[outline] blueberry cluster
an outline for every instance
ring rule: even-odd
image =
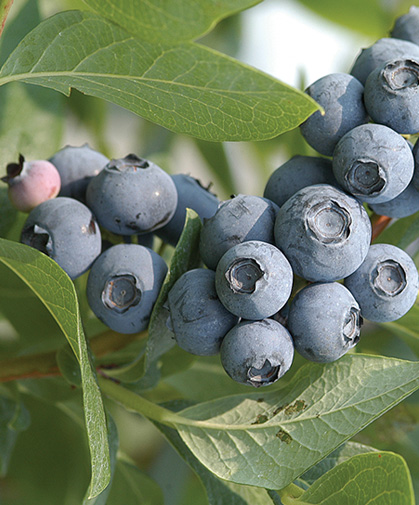
[[[360,53],[349,73],[334,73],[321,78],[309,86],[305,91],[324,108],[311,116],[299,127],[302,135],[319,156],[293,156],[273,172],[266,184],[263,196],[238,195],[221,203],[214,216],[204,221],[200,241],[201,256],[206,268],[193,270],[180,277],[169,294],[170,325],[179,346],[192,353],[202,355],[220,353],[222,365],[232,378],[241,383],[256,386],[272,384],[290,368],[295,350],[305,358],[317,362],[336,361],[358,343],[364,318],[376,322],[394,321],[408,312],[415,302],[419,289],[418,271],[411,257],[400,248],[387,244],[372,244],[371,213],[392,218],[403,218],[419,211],[419,140],[413,146],[410,141],[419,130],[419,8],[413,6],[410,12],[396,21],[391,38],[381,39]]]
[[[94,314],[114,331],[128,334],[145,330],[168,269],[165,260],[152,249],[155,235],[175,248],[185,224],[186,207],[194,209],[203,220],[199,247],[203,266],[181,274],[167,295],[168,324],[179,347],[190,353],[204,357],[220,353],[221,362],[228,375],[238,382],[257,387],[274,383],[291,368],[295,350],[308,360],[324,363],[337,360],[357,344],[364,318],[374,322],[394,321],[408,312],[415,302],[419,287],[418,270],[408,253],[390,244],[372,244],[371,213],[399,219],[419,211],[419,140],[413,145],[405,138],[419,132],[419,7],[397,20],[390,38],[381,39],[359,54],[349,74],[334,73],[317,80],[305,91],[323,107],[300,126],[301,134],[318,155],[292,157],[272,173],[261,196],[239,194],[221,202],[191,176],[180,174],[171,176],[150,161],[133,155],[111,160],[87,146],[64,148],[47,161],[25,162],[23,157],[8,166],[4,181],[8,183],[10,198],[18,209],[29,213],[21,234],[21,241],[51,256],[73,279],[88,271],[87,299]],[[118,245],[104,246],[103,231],[124,238]]]
[[[39,250],[57,262],[72,280],[89,271],[86,289],[87,300],[94,314],[110,328],[119,333],[137,333],[147,328],[152,310],[168,270],[165,260],[153,249],[153,238],[161,234],[165,242],[175,246],[182,232],[188,207],[193,208],[201,218],[211,216],[219,205],[219,199],[188,174],[169,175],[154,163],[131,154],[124,158],[110,160],[86,144],[80,147],[66,146],[47,160],[25,161],[21,155],[18,163],[10,163],[3,181],[8,183],[10,200],[18,210],[29,213],[21,232],[21,242]]]

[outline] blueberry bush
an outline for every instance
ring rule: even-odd
[[[320,81],[310,88],[302,75],[300,90],[238,60],[243,10],[258,8],[259,0],[0,0],[0,409],[0,504],[5,505],[193,505],[414,504],[419,492],[419,307],[418,302],[419,166],[417,125],[393,119],[408,116],[419,101],[418,11],[406,2],[298,0],[317,15],[370,39],[370,49],[353,48],[353,62],[326,79],[327,94]],[[52,162],[61,174],[61,193],[49,192],[36,174]],[[360,76],[379,68],[368,81],[367,109]],[[297,33],[293,42],[277,51],[290,51],[305,35]],[[376,255],[364,262],[372,241]]]

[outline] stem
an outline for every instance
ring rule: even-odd
[[[300,500],[299,498],[304,494],[304,490],[295,484],[291,483],[286,487],[273,493],[276,493],[280,498],[283,505],[304,505],[307,503]],[[268,490],[268,492],[272,499],[275,497],[271,496],[272,492]]]
[[[57,349],[49,352],[27,356],[22,356],[0,361],[0,382],[7,382],[29,378],[38,378],[61,375],[60,371],[57,365],[56,358]],[[89,341],[91,349],[96,357],[100,357],[123,348],[135,340],[143,338],[147,335],[147,331],[138,334],[126,335],[116,333],[111,331],[108,331],[93,338]]]
[[[13,0],[0,0],[0,37],[2,35],[7,17],[11,7],[13,3]]]
[[[166,425],[175,429],[180,424],[186,424],[187,420],[171,411],[152,402],[129,390],[109,379],[99,376],[97,380],[102,392],[110,398],[124,406],[126,409],[131,410],[144,416],[152,420]]]
[[[374,242],[389,224],[391,222],[391,218],[390,217],[373,214],[371,217],[372,229],[372,237],[371,242]]]

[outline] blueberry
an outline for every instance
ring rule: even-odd
[[[366,319],[377,322],[383,322],[394,321],[408,312],[415,302],[418,292],[418,273],[414,262],[406,252],[395,246],[388,244],[372,244],[366,258],[358,269],[344,280],[344,284],[351,292],[360,305],[362,314]]]
[[[343,73],[333,73],[320,78],[308,87],[305,92],[324,108],[324,112],[317,111],[299,126],[301,133],[310,146],[323,155],[332,156],[334,148],[342,136],[355,127],[368,122],[368,115],[364,105],[363,98],[364,87],[356,78],[351,75]]]
[[[290,297],[293,281],[293,273],[288,260],[279,249],[268,243],[257,241],[247,241],[232,247],[221,257],[216,270],[216,289],[218,296],[225,307],[234,314],[247,320],[260,320],[272,316],[282,308]]]
[[[404,190],[392,200],[382,203],[374,204],[369,204],[370,209],[377,214],[394,218],[403,218],[411,215],[419,211],[419,193],[412,180],[405,190]]]
[[[364,85],[365,84],[369,74],[376,68],[393,59],[403,58],[409,58],[411,57],[415,59],[419,57],[419,46],[411,42],[394,38],[382,38],[377,41],[371,46],[362,50],[355,61],[350,72],[354,76]]]
[[[407,13],[397,18],[391,31],[391,37],[398,39],[401,39],[409,41],[417,45],[419,44],[419,7],[411,6]]]
[[[18,163],[11,163],[7,165],[7,175],[0,179],[8,184],[8,194],[10,201],[15,208],[22,212],[29,212],[41,203],[58,195],[61,183],[60,176],[54,165],[48,161],[44,160],[39,160],[25,161],[24,157],[20,154]]]
[[[155,252],[143,246],[136,244],[118,244],[104,251],[95,261],[89,273],[86,290],[88,302],[93,312],[103,323],[116,332],[128,334],[144,331],[147,327],[154,304],[158,296],[167,272],[167,266],[164,260]]]
[[[381,203],[391,200],[401,193],[408,185],[413,177],[414,165],[412,150],[404,138],[389,127],[378,124],[367,124],[358,126],[346,134],[337,144],[333,158],[333,170],[338,183],[347,191],[355,196],[360,200],[367,203]]]
[[[23,227],[21,234],[21,242],[39,250],[57,262],[70,278],[74,279],[81,275],[88,270],[93,262],[100,253],[102,244],[101,235],[97,222],[89,209],[79,201],[66,197],[57,197],[57,198],[45,201],[31,211]]]
[[[175,213],[169,222],[164,226],[156,231],[156,235],[164,241],[175,247],[179,239],[184,227],[186,215],[186,209],[190,208],[197,212],[198,216],[202,219],[210,218],[214,215],[220,202],[217,197],[206,188],[196,179],[186,174],[176,174],[171,176],[177,190],[178,196],[178,201]]]
[[[371,225],[367,212],[359,201],[340,190],[332,186],[320,184],[306,187],[300,190],[287,200],[278,213],[275,225],[275,239],[277,247],[283,252],[289,261],[295,274],[311,281],[334,281],[345,277],[357,269],[367,254],[371,238]]]
[[[410,58],[390,60],[370,73],[366,82],[364,95],[365,105],[373,121],[385,125],[402,134],[413,134],[419,132],[419,59]]]
[[[122,235],[129,235],[152,232],[168,223],[176,210],[177,200],[177,191],[173,181],[169,175],[152,162],[131,154],[124,158],[112,160],[89,182],[86,193],[87,204],[94,212],[100,225],[111,232]]]
[[[332,362],[338,359],[358,343],[362,321],[360,307],[351,292],[341,284],[333,282],[331,283],[316,283],[308,285],[299,291],[292,301],[288,319],[288,328],[294,340],[295,349],[306,359],[317,362]]]
[[[93,149],[86,143],[81,146],[73,146],[67,145],[52,156],[49,161],[57,168],[61,178],[61,187],[60,196],[64,196],[71,197],[85,203],[85,195],[87,186],[92,177],[96,176],[110,160],[101,153]]]
[[[186,272],[176,281],[168,295],[168,305],[170,313],[170,324],[179,347],[193,354],[203,356],[214,355],[219,353],[221,342],[228,331],[237,323],[239,318],[230,313],[222,304],[217,296],[215,286],[215,272],[207,269],[197,268]]]
[[[242,321],[228,332],[221,345],[220,355],[222,365],[229,376],[239,383],[256,387],[266,386],[274,383],[288,371],[292,364],[294,353],[294,347],[292,339],[287,329],[275,320],[271,319],[265,319],[260,321]]]
[[[337,182],[334,176],[332,168],[332,160],[320,157],[295,155],[279,167],[271,174],[265,187],[263,196],[277,204],[280,208],[288,198],[301,189],[308,186],[316,184],[327,184],[337,186]]]
[[[200,253],[203,261],[208,268],[215,270],[218,262],[223,254],[230,248],[239,243],[251,240],[257,240],[274,244],[274,224],[278,206],[269,200],[258,196],[240,194],[221,203],[214,216],[204,221],[200,238]]]

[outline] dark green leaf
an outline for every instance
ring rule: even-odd
[[[133,505],[163,505],[163,495],[161,490],[153,480],[131,463],[120,459],[117,462],[115,474],[109,496],[106,505]]]
[[[30,422],[30,416],[27,410],[21,402],[13,400],[13,399],[0,396],[0,478],[6,474],[11,456],[16,443],[19,431],[26,430]]]
[[[115,103],[171,130],[209,140],[260,140],[274,137],[297,126],[319,107],[307,95],[288,86],[267,75],[233,59],[194,43],[174,45],[153,44],[135,37],[105,19],[93,14],[74,11],[58,14],[42,23],[26,37],[5,63],[0,72],[0,85],[17,80],[52,88],[68,95],[72,86],[83,92]]]
[[[160,42],[164,40],[172,43],[193,40],[209,31],[221,19],[248,8],[260,2],[262,0],[207,0],[203,1],[189,0],[153,0],[153,2],[129,0],[119,0],[117,7],[112,0],[84,0],[94,11],[124,28],[134,35],[150,42]]]
[[[374,452],[355,456],[337,466],[318,479],[294,504],[314,504],[331,505],[347,503],[354,505],[364,505],[368,503],[376,505],[396,504],[401,505],[411,505],[415,503],[410,473],[405,461],[401,456],[388,452]]]
[[[327,456],[316,465],[302,475],[301,480],[310,485],[311,485],[318,479],[333,468],[356,455],[379,451],[372,447],[354,442],[347,442]]]
[[[0,237],[5,237],[7,233],[16,221],[17,217],[17,211],[12,206],[9,199],[7,187],[4,183],[0,182],[0,207],[1,211],[0,216]]]
[[[107,486],[110,477],[109,454],[105,416],[101,396],[90,362],[85,339],[81,323],[77,298],[73,283],[64,271],[50,258],[36,250],[22,244],[0,239],[0,261],[9,268],[25,282],[45,305],[58,324],[68,341],[80,364],[86,425],[92,462],[92,477],[90,495],[95,497]]]
[[[183,440],[202,463],[219,477],[238,483],[280,489],[286,486],[382,414],[419,388],[419,363],[362,355],[346,355],[337,362],[324,365],[308,364],[299,369],[290,385],[271,393],[263,391],[224,398],[196,405],[178,414],[189,421],[176,421],[176,426]],[[260,422],[262,418],[267,422]]]
[[[196,212],[188,208],[184,228],[172,257],[169,270],[152,313],[149,326],[149,338],[147,344],[146,367],[157,360],[164,353],[174,346],[173,334],[168,328],[166,324],[168,316],[168,311],[164,304],[165,304],[169,291],[178,278],[185,272],[200,265],[199,246],[199,237],[202,224],[200,219]]]

